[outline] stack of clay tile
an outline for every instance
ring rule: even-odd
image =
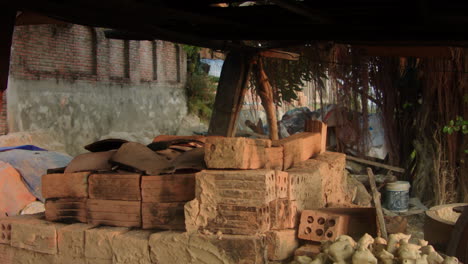
[[[195,172],[204,168],[203,138],[159,136],[148,146],[137,143],[114,139],[99,141],[84,147],[91,152],[76,156],[63,171],[58,170],[42,177],[42,192],[46,202],[46,219],[51,221],[72,222],[80,222],[114,226],[171,229],[184,230],[184,216],[183,207],[184,203],[194,198]]]

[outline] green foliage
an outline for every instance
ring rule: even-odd
[[[183,50],[187,53],[187,68],[188,74],[186,87],[187,103],[189,112],[194,114],[204,121],[208,121],[211,116],[214,103],[217,84],[219,78],[210,76],[202,69],[202,65],[200,62],[199,53],[202,48],[186,45],[182,45]]]
[[[187,87],[186,89],[188,101],[188,108],[189,112],[195,114],[205,121],[209,120],[211,116],[214,103],[217,83],[216,79],[209,76],[205,74],[193,74],[187,81]]]
[[[459,116],[457,116],[455,120],[450,120],[449,124],[445,126],[444,125],[443,132],[445,133],[452,134],[452,133],[461,131],[464,135],[468,134],[468,120],[464,120],[463,117]]]
[[[275,103],[281,106],[282,102],[290,103],[298,98],[296,93],[302,91],[306,82],[313,82],[320,90],[325,91],[325,85],[323,81],[327,79],[326,70],[327,72],[326,65],[321,64],[314,61],[321,54],[303,54],[300,50],[296,52],[301,55],[297,61],[293,61],[273,58],[262,58],[265,72],[267,75],[270,83],[274,89]],[[251,78],[251,83],[253,87],[257,87],[256,80],[255,78]]]
[[[443,132],[445,133],[452,134],[455,132],[460,132],[464,134],[464,135],[468,134],[468,120],[464,120],[463,117],[459,116],[457,116],[455,120],[450,120],[449,124],[445,126],[444,125]],[[463,151],[466,152],[464,153],[468,154],[468,149],[467,149]]]

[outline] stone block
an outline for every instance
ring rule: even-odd
[[[85,231],[93,228],[93,225],[79,223],[68,225],[58,230],[57,234],[58,252],[60,256],[64,257],[69,257],[70,259],[75,258],[77,259],[84,258],[85,246]]]
[[[152,234],[149,241],[151,259],[153,263],[177,263],[192,264],[199,263],[222,264],[267,264],[264,237],[262,236],[223,235],[222,236],[210,235],[205,235],[197,233],[185,233],[166,231]]]
[[[290,229],[295,229],[298,225],[298,213],[297,208],[296,201],[292,201],[287,199],[278,199],[270,202],[270,209],[271,229],[275,230]]]
[[[264,168],[267,160],[265,148],[271,147],[271,141],[267,139],[252,139],[240,137],[209,137],[206,139],[205,150],[205,161],[208,168],[215,169],[257,169]]]
[[[268,259],[271,260],[284,260],[292,256],[299,245],[299,240],[298,242],[296,230],[292,229],[287,230],[278,230],[270,231],[266,233],[266,240]]]
[[[283,147],[279,146],[281,147],[277,147],[265,148],[266,160],[265,169],[283,170],[283,159],[284,161],[283,152]]]
[[[276,188],[275,179],[276,175],[274,170],[205,170],[196,174],[196,195],[197,199],[201,199],[201,202],[208,201],[204,199],[209,197],[213,204],[224,204],[248,206],[264,206],[276,198]]]
[[[127,227],[141,227],[141,201],[126,201],[110,200],[88,199],[87,202],[87,207],[88,223],[95,225],[99,225],[100,224],[105,225]]]
[[[311,210],[304,210],[301,215],[299,228],[298,231],[298,237],[301,239],[313,241],[332,240],[332,241],[336,238],[341,235],[348,234],[349,216],[337,214],[327,213]]]
[[[12,222],[11,227],[11,245],[15,247],[33,251],[42,253],[51,254],[57,254],[57,230],[64,227],[64,224],[59,224],[37,219],[23,219],[16,221]]]
[[[302,161],[309,159],[316,154],[322,152],[321,147],[321,137],[319,133],[314,133],[302,132],[280,140],[273,142],[274,146],[283,146],[283,167],[285,170]]]
[[[176,202],[184,202],[189,201],[195,198],[195,174],[175,174],[173,175],[147,176],[142,176],[141,188],[142,190],[142,201],[145,202],[161,203]]]
[[[93,174],[89,176],[89,197],[93,199],[112,200],[139,201],[141,200],[140,180],[141,177],[140,174],[130,173],[101,173],[97,174]]]
[[[46,220],[50,221],[71,222],[78,222],[87,223],[86,198],[59,198],[57,199],[47,199],[45,203],[45,216]]]
[[[99,263],[98,261],[104,262],[108,261],[112,262],[113,254],[112,246],[112,242],[116,236],[121,235],[126,232],[128,232],[128,228],[120,227],[110,227],[104,226],[85,230],[85,255],[86,259],[93,259],[97,262],[90,262],[93,263]]]
[[[185,202],[161,203],[150,203],[142,202],[142,225],[143,229],[154,229],[152,228],[171,230],[185,230],[184,208]]]
[[[125,264],[129,263],[140,264],[151,264],[149,248],[149,238],[152,233],[151,231],[137,230],[133,230],[114,237],[111,243],[113,254],[113,264]]]
[[[51,174],[47,174],[42,177],[42,195],[44,199],[53,198],[88,198],[88,180],[89,172],[79,172],[77,173]]]

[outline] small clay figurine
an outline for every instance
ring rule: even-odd
[[[455,257],[446,257],[442,263],[443,264],[458,264],[459,262],[459,260]]]
[[[346,264],[347,262],[352,256],[354,252],[355,251],[353,246],[351,245],[349,241],[337,241],[330,245],[328,252],[329,257],[334,263],[335,264]]]
[[[395,255],[396,251],[400,245],[400,241],[402,240],[408,242],[411,237],[411,235],[407,235],[402,233],[399,233],[395,234],[391,234],[389,237],[389,239],[387,247],[387,251]]]

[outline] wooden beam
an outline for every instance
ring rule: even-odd
[[[403,173],[406,171],[402,168],[401,168],[376,162],[363,159],[354,157],[349,155],[346,155],[346,159],[353,161],[355,161],[361,163],[378,167],[387,169],[393,171]]]
[[[236,124],[239,112],[242,106],[244,94],[246,93],[250,67],[251,55],[238,51],[231,51],[227,56],[222,68],[220,79],[218,85],[213,111],[209,126],[208,135],[215,135],[231,137],[235,135]]]
[[[330,19],[326,18],[321,14],[311,9],[307,6],[300,3],[296,1],[282,0],[270,0],[277,5],[294,13],[305,17],[313,21],[320,22],[330,22]]]
[[[288,60],[295,61],[299,60],[300,55],[296,53],[288,52],[280,50],[267,50],[259,53],[260,56],[265,57],[283,59]]]
[[[4,92],[7,88],[8,82],[9,71],[13,33],[16,15],[16,10],[12,9],[4,8],[0,8],[0,91]]]
[[[355,46],[352,48],[357,48],[363,50],[363,55],[372,56],[378,56],[401,57],[430,57],[451,58],[452,54],[449,47],[427,46],[420,46],[418,47],[412,46]]]
[[[381,202],[381,196],[377,189],[375,178],[375,177],[371,168],[367,168],[367,172],[369,177],[369,181],[375,206],[376,210],[377,218],[380,230],[380,234],[382,238],[387,239],[388,237],[386,226],[383,213]]]
[[[36,13],[32,12],[31,12],[21,12],[16,18],[15,26],[30,25],[51,24],[67,24],[66,22],[52,18]]]

